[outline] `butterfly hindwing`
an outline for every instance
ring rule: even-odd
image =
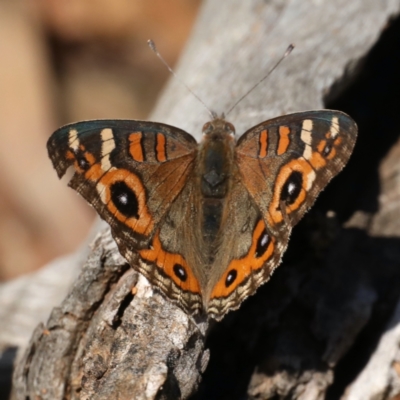
[[[206,252],[199,241],[199,212],[198,197],[195,174],[191,174],[188,179],[181,193],[177,197],[160,223],[148,249],[139,250],[139,263],[143,269],[147,269],[157,287],[161,289],[168,297],[176,302],[189,314],[195,314],[203,311],[203,290],[205,283],[203,256]]]
[[[269,232],[257,205],[248,192],[242,182],[238,180],[232,188],[227,204],[226,218],[222,229],[224,233],[221,240],[212,268],[215,272],[211,281],[210,290],[208,294],[208,312],[213,318],[220,320],[230,310],[237,309],[245,298],[254,293],[261,284],[267,281],[273,268],[279,263],[280,255],[276,238]]]

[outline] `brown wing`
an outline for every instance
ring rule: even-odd
[[[254,293],[259,286],[267,281],[273,271],[279,264],[288,242],[291,230],[314,202],[319,193],[336,174],[344,167],[350,156],[356,140],[357,130],[355,122],[343,112],[325,110],[305,112],[287,115],[263,122],[245,133],[239,140],[236,147],[237,177],[229,202],[229,213],[224,230],[224,238],[213,268],[217,271],[216,278],[208,295],[208,312],[219,320],[229,309],[236,309],[245,298]],[[248,220],[242,220],[245,214]],[[229,253],[229,249],[235,249]]]
[[[171,205],[168,212],[160,223],[150,247],[139,251],[140,257],[139,261],[144,269],[148,269],[155,283],[170,298],[175,301],[189,314],[196,314],[203,311],[203,291],[205,274],[203,261],[204,251],[199,240],[201,238],[199,222],[199,198],[194,173],[188,179],[182,191]]]
[[[187,270],[186,282],[182,288],[182,280],[176,279],[182,271],[177,266],[186,267],[185,260],[178,254],[164,249],[160,242],[160,223],[177,197],[181,194],[193,169],[197,151],[197,144],[194,138],[182,130],[166,125],[152,122],[121,120],[99,120],[75,123],[61,128],[52,135],[48,142],[49,155],[59,176],[63,176],[71,165],[75,172],[69,184],[83,196],[109,224],[122,255],[152,282],[157,284],[168,295],[176,300],[176,287],[193,291],[198,304],[199,291],[197,279]]]
[[[212,273],[210,277],[209,291],[204,296],[207,300],[207,310],[210,316],[219,320],[230,310],[237,309],[245,298],[255,292],[258,287],[268,279],[273,267],[279,263],[281,253],[277,247],[277,240],[269,231],[256,204],[246,189],[238,174],[237,175],[228,199],[223,224],[221,231],[222,235],[217,255],[211,269]]]
[[[338,111],[323,110],[297,113],[276,118],[262,123],[248,131],[241,137],[237,144],[236,158],[244,185],[257,204],[270,228],[279,231],[286,225],[294,226],[314,203],[319,193],[328,183],[346,164],[352,152],[357,137],[357,127],[354,121],[347,115]]]

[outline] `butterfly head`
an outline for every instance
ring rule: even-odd
[[[204,135],[208,136],[221,135],[225,136],[227,135],[233,137],[235,136],[235,129],[233,125],[225,120],[223,113],[221,116],[214,116],[214,119],[204,124],[202,131]]]

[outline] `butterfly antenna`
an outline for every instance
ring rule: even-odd
[[[210,110],[208,106],[202,101],[200,97],[189,88],[185,83],[185,82],[180,79],[169,65],[161,55],[157,49],[155,44],[153,40],[149,39],[147,42],[150,48],[156,55],[166,67],[173,76],[191,93],[207,110],[210,114],[213,119],[217,117],[216,113]]]
[[[271,75],[271,74],[287,56],[291,53],[294,48],[294,44],[290,44],[287,49],[283,55],[265,76],[252,87],[241,97],[234,104],[228,111],[225,115],[229,115],[232,110],[246,97],[256,88],[265,80]]]

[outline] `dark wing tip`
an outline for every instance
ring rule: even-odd
[[[67,140],[65,136],[61,130],[56,130],[50,137],[47,142],[47,148],[49,157],[56,171],[59,178],[62,178],[65,174],[68,168],[72,165],[72,161],[66,160],[65,155]]]

